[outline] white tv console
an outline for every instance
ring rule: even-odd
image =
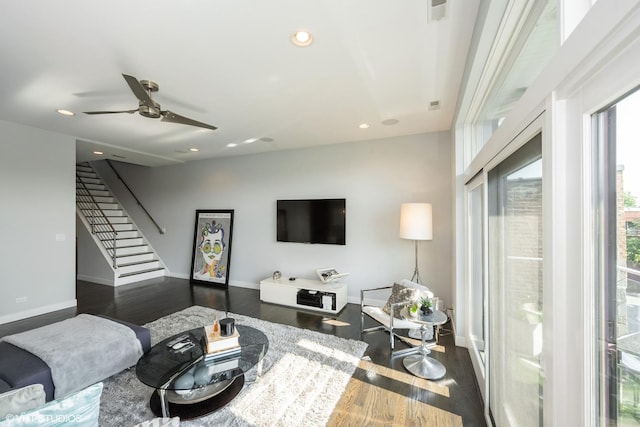
[[[320,281],[296,278],[295,280],[290,280],[286,276],[279,279],[268,278],[260,281],[260,297],[261,301],[271,303],[317,311],[332,313],[336,314],[343,309],[347,302],[347,288],[346,284],[338,283],[329,283],[325,284]]]

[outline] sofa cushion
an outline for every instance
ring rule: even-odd
[[[400,281],[400,285],[409,288],[418,289],[420,298],[425,297],[432,298],[435,296],[434,295],[426,285],[418,284],[420,283],[413,282],[407,279],[404,279]]]
[[[39,407],[45,404],[45,392],[42,384],[33,384],[25,387],[16,389],[0,394],[0,420],[6,418],[10,415],[18,415],[22,413]]]
[[[0,427],[24,427],[36,425],[40,427],[97,427],[100,404],[100,399],[103,387],[101,382],[90,386],[80,391],[50,402],[34,410],[26,412],[16,416],[9,416],[4,420],[0,422]]]
[[[391,316],[391,305],[399,303],[407,303],[419,300],[421,298],[426,297],[433,298],[433,293],[425,286],[404,279],[401,283],[394,283],[391,294],[388,299],[382,310]],[[400,307],[396,307],[396,311],[393,315],[397,318],[400,317],[399,313]]]
[[[54,398],[54,387],[50,369],[43,360],[31,353],[6,342],[0,342],[0,379],[7,384],[13,389],[27,386],[33,384],[43,384],[48,402]]]
[[[133,330],[141,344],[143,352],[146,353],[150,350],[151,346],[151,340],[150,333],[149,329],[126,321],[117,319],[104,315],[98,316],[123,325],[128,327]]]
[[[412,288],[405,287],[397,283],[394,283],[391,293],[385,305],[383,306],[382,311],[388,315],[391,315],[391,310],[393,304],[408,302],[416,300],[418,294],[416,290]],[[396,307],[396,312],[392,314],[395,317],[399,317],[398,307]]]

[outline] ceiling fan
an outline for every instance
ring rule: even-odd
[[[139,106],[137,109],[116,111],[92,111],[83,113],[91,115],[125,113],[132,114],[136,112],[145,117],[152,118],[158,118],[162,117],[161,121],[194,126],[214,130],[218,127],[204,123],[179,115],[168,110],[162,110],[160,105],[152,99],[151,93],[158,91],[159,85],[155,82],[148,80],[139,80],[131,75],[122,74],[132,91],[139,101]]]

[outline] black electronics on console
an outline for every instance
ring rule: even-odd
[[[336,310],[336,293],[318,291],[302,289],[297,292],[297,296],[296,300],[298,305],[320,308],[325,308],[323,304],[323,297],[331,297],[331,310]]]

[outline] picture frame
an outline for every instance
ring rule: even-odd
[[[227,289],[229,282],[232,241],[234,210],[230,209],[222,210],[212,210],[198,209],[195,214],[195,221],[190,280],[191,283],[211,285]]]

